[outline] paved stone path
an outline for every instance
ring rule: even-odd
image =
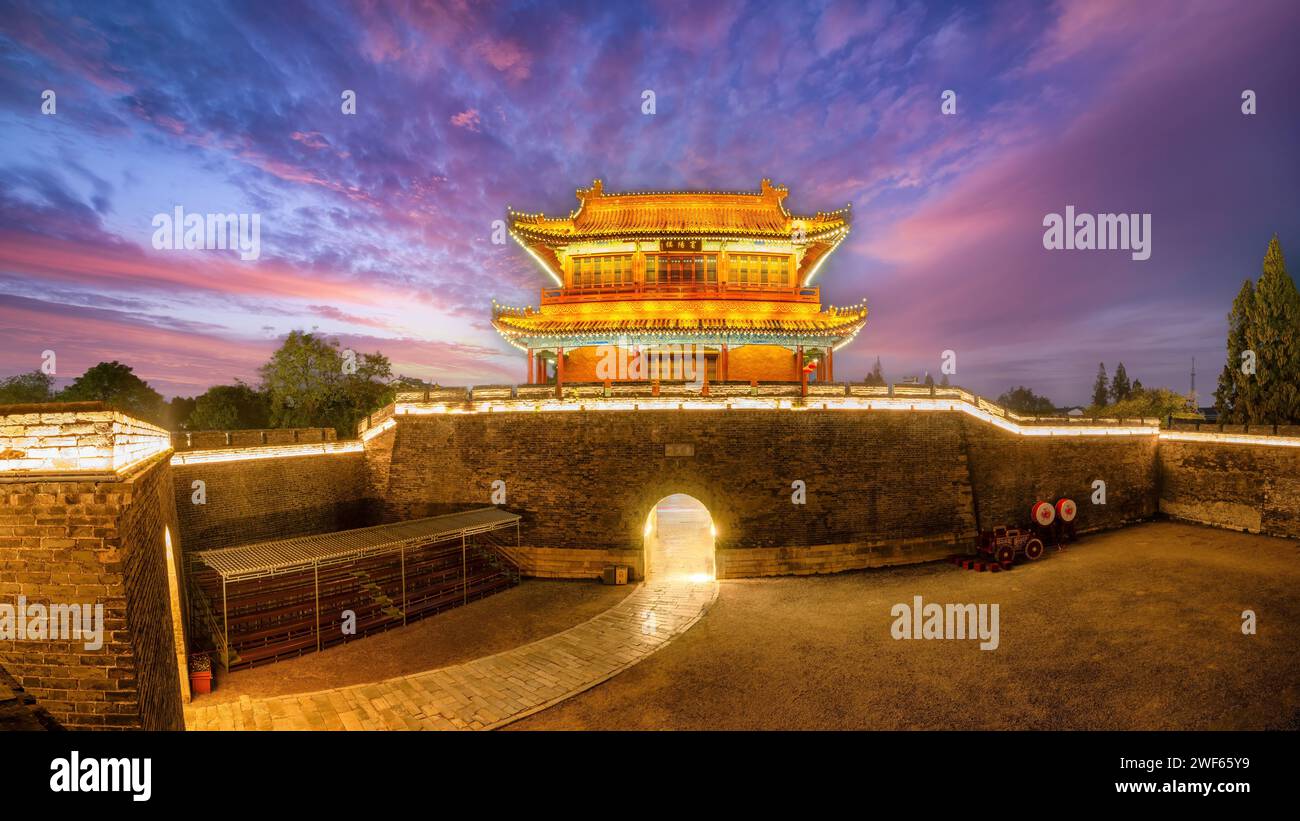
[[[204,707],[201,699],[185,709],[188,730],[288,730],[493,729],[535,713],[601,683],[663,647],[698,621],[717,598],[718,582],[674,574],[649,579],[619,604],[576,627],[514,649],[458,665],[377,682],[309,693],[261,699],[244,696],[237,701]]]

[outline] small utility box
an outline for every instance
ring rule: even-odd
[[[621,565],[611,565],[605,567],[602,574],[602,580],[604,584],[611,585],[626,585],[628,581],[628,567]]]

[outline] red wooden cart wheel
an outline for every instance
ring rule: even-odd
[[[1035,503],[1031,510],[1032,517],[1037,524],[1044,527],[1052,524],[1055,519],[1056,513],[1055,508],[1049,503],[1040,501]]]
[[[1000,564],[1009,564],[1014,560],[1015,550],[1010,544],[997,547],[994,553],[995,560]]]
[[[1044,546],[1041,540],[1032,537],[1024,546],[1023,551],[1026,558],[1032,561],[1038,559],[1044,551]]]
[[[1062,522],[1068,523],[1073,521],[1077,514],[1077,508],[1076,504],[1073,500],[1066,498],[1061,498],[1056,505],[1056,513]]]

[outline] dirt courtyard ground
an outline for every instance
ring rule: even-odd
[[[1297,542],[1159,521],[1084,538],[1072,548],[1002,574],[981,573],[935,564],[816,577],[723,581],[719,600],[697,625],[666,648],[609,681],[506,729],[1066,729],[1300,729],[1300,546]],[[981,652],[978,641],[892,639],[890,609],[919,595],[928,603],[998,603],[1001,646]],[[1242,611],[1257,613],[1258,635],[1242,635]]]

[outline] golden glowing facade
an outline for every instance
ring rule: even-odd
[[[576,192],[581,207],[564,217],[508,211],[509,232],[552,278],[553,286],[542,289],[538,308],[513,308],[494,304],[493,324],[507,341],[528,354],[528,382],[557,384],[621,379],[737,381],[800,381],[833,379],[833,351],[850,341],[866,323],[866,304],[822,309],[815,279],[820,267],[849,232],[849,209],[796,217],[783,206],[788,190],[764,179],[758,192],[658,192],[606,193],[600,180]],[[631,351],[632,368],[611,366],[614,351]],[[705,373],[694,375],[681,359],[699,362]]]

